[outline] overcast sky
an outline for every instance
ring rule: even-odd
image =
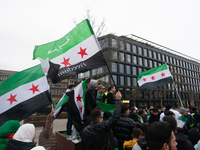
[[[106,21],[106,32],[103,34],[114,33],[118,36],[133,34],[156,43],[172,49],[200,60],[199,40],[200,38],[200,10],[199,8],[200,4],[199,0],[137,0],[126,0],[122,1],[110,0],[103,0],[99,1],[89,0],[75,0],[71,1],[67,0],[0,0],[0,69],[19,71],[29,68],[40,63],[39,60],[32,60],[33,52],[35,45],[41,45],[58,39],[62,37],[75,27],[73,20],[75,19],[79,22],[85,19],[82,17],[85,16],[87,7],[91,9],[91,14],[96,17],[97,22],[101,22],[104,17]]]

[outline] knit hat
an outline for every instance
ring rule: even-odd
[[[192,121],[195,123],[200,123],[200,114],[198,113],[197,113],[193,115]]]
[[[100,85],[99,84],[98,89],[104,89],[106,88],[102,85]]]
[[[143,110],[144,109],[148,106],[144,105],[143,105],[141,109]]]
[[[180,107],[179,112],[182,113],[186,112],[188,110],[184,109],[186,108]]]

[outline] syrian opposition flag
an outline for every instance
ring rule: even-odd
[[[0,83],[0,126],[4,123],[9,120],[18,120],[20,121],[29,116],[38,110],[52,103],[50,95],[48,82],[41,65],[38,65],[33,67],[14,74],[5,80],[1,82]]]
[[[77,131],[80,132],[81,127],[83,124],[84,115],[85,109],[85,91],[88,84],[90,80],[90,78],[89,78],[84,81],[83,81],[74,88],[75,89],[71,91],[66,93],[66,94],[69,98],[69,100],[66,105],[70,113],[72,119],[72,123],[73,123]]]
[[[59,114],[64,110],[66,102],[67,103],[69,99],[69,98],[65,93],[59,101],[55,108],[55,111],[53,115],[53,118],[56,119]]]
[[[112,113],[113,113],[115,108],[115,104],[108,104],[103,102],[97,101],[97,106],[98,106],[102,108],[102,112],[104,112],[108,111]]]
[[[138,77],[137,81],[139,86],[142,91],[145,91],[149,89],[155,88],[159,86],[162,86],[168,83],[172,83],[173,81],[172,76],[168,68],[166,63],[158,67],[154,68],[153,69],[142,72],[140,74]]]
[[[64,79],[77,73],[79,73],[87,71],[92,69],[101,67],[106,65],[106,62],[104,57],[101,51],[101,48],[98,41],[88,20],[88,18],[80,23],[72,30],[70,32],[60,39],[43,45],[37,46],[36,45],[33,54],[33,59],[37,59],[36,58],[40,59],[43,64],[47,65],[43,67],[48,73],[48,75],[52,81],[52,82],[56,83]],[[52,67],[52,65],[56,65],[56,67]],[[49,69],[47,68],[51,68],[50,72],[48,71]],[[49,62],[49,64],[46,63]]]

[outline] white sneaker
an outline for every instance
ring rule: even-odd
[[[72,140],[73,143],[76,144],[80,142],[78,139],[76,139]]]
[[[67,135],[66,138],[68,140],[72,140],[72,136],[71,135]]]

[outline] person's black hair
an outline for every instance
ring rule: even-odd
[[[163,113],[167,116],[171,116],[176,115],[171,111],[165,111],[165,113]]]
[[[167,104],[165,105],[166,111],[170,110],[173,106],[171,104]]]
[[[68,87],[68,89],[70,89],[76,86],[74,84],[70,84]]]
[[[99,117],[100,119],[101,116],[101,110],[99,109],[93,109],[90,113],[91,121],[97,121]]]
[[[145,123],[141,124],[140,130],[141,128],[142,131],[144,136],[146,134],[149,124],[150,123]]]
[[[163,121],[165,121],[169,123],[169,126],[171,130],[175,132],[177,127],[177,124],[176,120],[173,116],[169,115],[170,116],[165,116],[163,119]]]
[[[139,128],[133,128],[132,131],[132,137],[135,138],[140,138],[138,137],[143,134],[142,133],[141,131],[143,131]]]
[[[190,108],[192,111],[193,112],[197,111],[197,108],[195,106],[191,106],[191,108]]]
[[[140,115],[144,113],[144,110],[139,110],[138,114]]]
[[[108,120],[112,115],[112,113],[108,111],[105,111],[103,115],[104,120]]]
[[[172,131],[169,126],[169,123],[165,122],[166,121],[162,121],[160,122],[156,122],[152,123],[150,127],[147,130],[145,137],[147,144],[150,150],[161,150],[164,144],[165,143],[170,144]]]
[[[128,110],[128,106],[124,104],[122,104],[121,107],[121,113],[124,114],[126,114],[124,113]]]
[[[108,93],[114,86],[114,85],[110,85],[108,88]]]

